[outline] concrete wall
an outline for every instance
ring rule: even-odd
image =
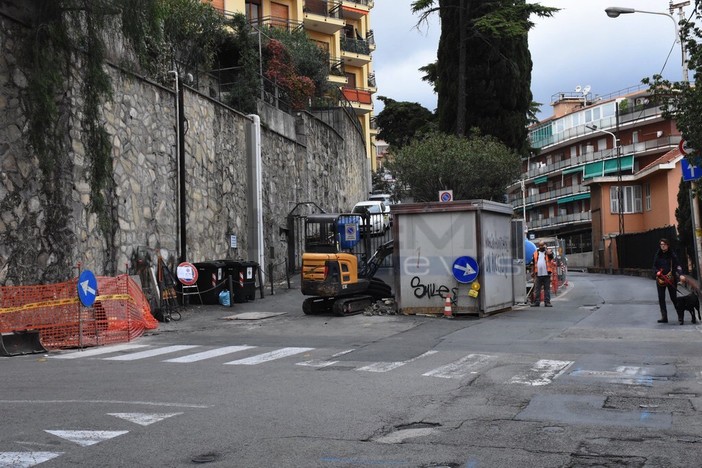
[[[64,148],[56,157],[55,170],[45,175],[27,139],[27,81],[20,59],[25,26],[0,15],[0,179],[0,285],[34,284],[62,281],[76,276],[77,263],[101,276],[123,272],[133,263],[138,246],[154,255],[161,250],[173,259],[178,256],[178,171],[176,143],[175,91],[113,66],[106,67],[112,80],[113,96],[102,108],[104,124],[112,144],[112,187],[104,190],[113,227],[106,234],[98,228],[98,217],[90,211],[91,193],[83,132],[80,59],[66,78],[66,90],[55,97],[61,110],[55,137]],[[286,239],[280,228],[285,226],[287,213],[300,201],[314,201],[328,211],[344,209],[366,196],[370,176],[362,137],[341,112],[334,128],[305,112],[290,116],[268,108],[262,118],[263,206],[265,263],[283,264],[287,248]],[[247,172],[246,127],[252,119],[186,87],[184,92],[186,217],[187,260],[192,262],[238,257],[248,261],[249,191]],[[235,253],[229,247],[229,236],[236,233],[239,247]]]

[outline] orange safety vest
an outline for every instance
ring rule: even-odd
[[[551,274],[556,273],[556,268],[555,255],[550,260],[547,255],[546,260],[547,271]],[[536,250],[533,255],[533,268],[534,274],[536,274],[537,268],[537,263],[539,254],[539,250]]]

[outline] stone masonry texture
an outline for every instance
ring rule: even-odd
[[[90,211],[91,195],[86,153],[83,138],[80,57],[66,78],[66,92],[56,97],[60,111],[55,137],[63,149],[49,175],[41,172],[38,159],[29,143],[26,111],[28,82],[21,60],[23,36],[29,32],[24,25],[0,14],[0,214],[0,285],[25,285],[57,282],[76,277],[78,265],[99,275],[113,275],[129,271],[138,249],[176,259],[178,252],[178,177],[175,91],[112,65],[105,66],[112,80],[113,96],[102,108],[102,118],[112,145],[112,189],[105,191],[113,229],[107,236],[99,230],[97,216]],[[295,135],[284,135],[269,128],[281,128],[270,123],[278,111],[266,113],[261,132],[262,148],[264,248],[267,263],[282,265],[288,252],[287,237],[282,234],[288,214],[301,202],[314,202],[328,212],[345,211],[366,197],[370,177],[363,139],[350,121],[338,118],[342,125],[330,126],[305,111],[292,116],[280,114],[279,118],[294,119]],[[237,257],[245,261],[249,245],[249,182],[247,174],[246,128],[250,118],[186,86],[184,90],[187,260],[191,263],[232,257],[228,236],[236,233],[238,241]]]

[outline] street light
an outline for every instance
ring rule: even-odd
[[[686,52],[684,45],[681,39],[678,23],[672,15],[673,11],[677,9],[681,19],[683,19],[683,8],[689,5],[690,1],[685,1],[674,5],[671,0],[669,7],[670,13],[659,12],[640,10],[624,7],[609,7],[604,10],[609,18],[616,18],[623,14],[627,14],[640,13],[657,15],[669,17],[673,22],[675,29],[675,42],[681,44],[682,67],[683,79],[684,83],[689,81],[688,76]]]
[[[673,21],[675,29],[675,41],[680,44],[681,48],[682,66],[682,77],[684,84],[689,82],[685,44],[681,37],[678,23],[673,16],[673,12],[677,9],[680,20],[684,20],[684,15],[683,8],[691,4],[688,0],[675,4],[671,0],[669,4],[669,13],[646,11],[622,7],[610,7],[605,9],[606,14],[612,18],[617,18],[620,14],[641,13],[660,15],[669,17]],[[700,257],[702,254],[702,229],[699,218],[699,200],[697,196],[697,184],[693,179],[690,189],[692,201],[691,206],[691,219],[693,223],[695,243],[694,244],[696,261],[695,265],[698,278],[700,277],[700,268],[702,261]]]
[[[598,128],[597,125],[592,124],[584,126],[592,131],[596,131],[608,134],[613,137],[613,148],[615,152],[617,160],[617,175],[618,187],[617,185],[618,217],[619,228],[618,230],[619,236],[623,235],[625,228],[624,223],[623,200],[623,191],[621,167],[620,141],[614,133]],[[618,99],[615,104],[615,110],[617,125],[617,133],[619,126],[619,114],[618,109],[620,100]],[[604,170],[604,164],[603,166],[603,172]]]

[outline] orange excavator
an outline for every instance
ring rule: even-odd
[[[369,236],[363,243],[360,235],[364,223],[369,223],[369,219],[363,215],[353,214],[325,214],[309,215],[305,222],[305,251],[302,258],[301,289],[302,295],[311,296],[303,301],[303,313],[310,315],[330,313],[341,316],[358,314],[375,301],[392,296],[391,287],[380,279],[374,277],[383,261],[393,250],[393,241],[384,242],[369,259],[366,255],[370,248]]]

